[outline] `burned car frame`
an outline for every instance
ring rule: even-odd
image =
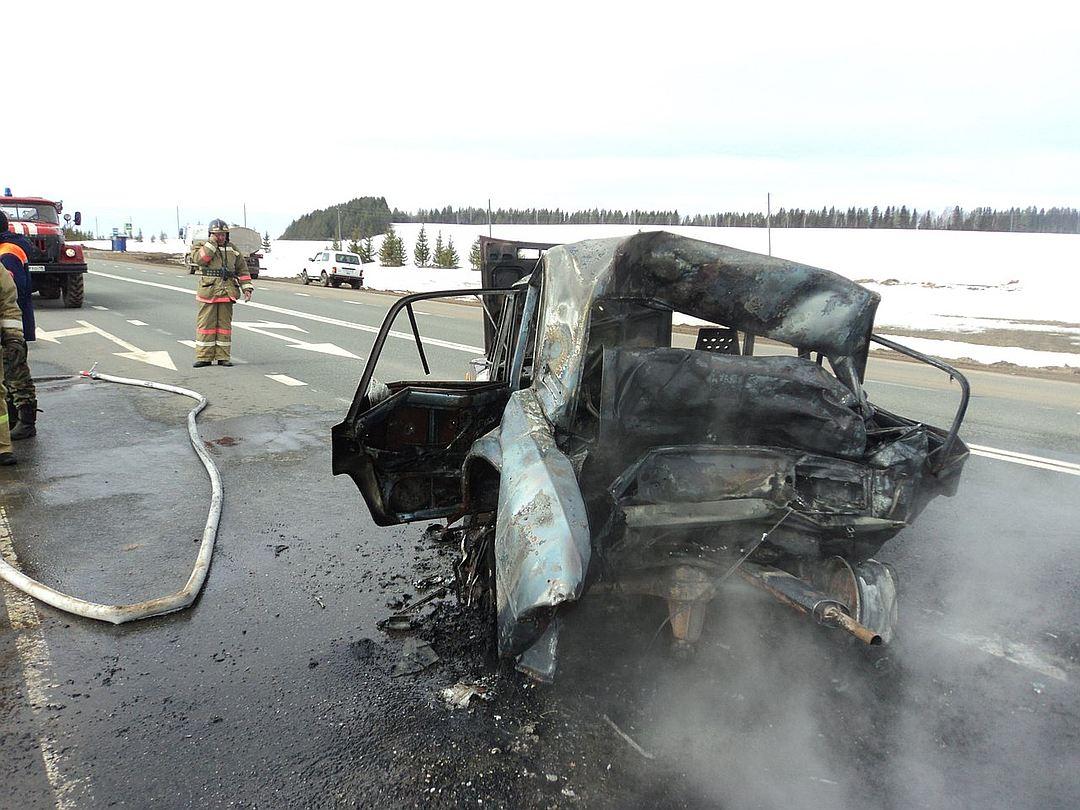
[[[552,246],[482,240],[484,288],[412,295],[395,302],[380,330],[348,414],[333,430],[333,473],[351,475],[378,525],[433,519],[464,520],[459,578],[463,599],[491,600],[500,653],[542,680],[554,676],[560,610],[591,588],[614,588],[665,598],[676,649],[685,649],[699,638],[707,603],[734,574],[816,620],[873,644],[889,641],[896,618],[896,584],[892,570],[872,557],[884,543],[913,521],[934,495],[954,493],[968,450],[958,436],[970,393],[965,378],[952,367],[871,333],[879,295],[830,271],[662,232]],[[446,295],[476,296],[483,302],[486,354],[474,363],[469,381],[378,383],[372,373],[389,336],[398,313],[406,312],[425,371],[429,370],[412,304]],[[947,430],[923,424],[872,405],[862,385],[871,341],[941,370],[961,385],[956,415]],[[674,312],[700,325],[695,336],[673,327]]]

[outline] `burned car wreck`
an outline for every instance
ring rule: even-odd
[[[484,240],[484,288],[405,296],[388,312],[345,420],[333,428],[333,473],[351,475],[378,525],[443,518],[464,523],[458,581],[463,599],[491,602],[500,654],[542,680],[554,676],[560,611],[592,587],[650,594],[666,600],[675,649],[686,649],[700,637],[706,606],[726,580],[737,575],[812,618],[873,644],[889,641],[896,618],[896,582],[890,568],[872,558],[883,544],[915,519],[933,496],[954,493],[968,450],[957,436],[968,400],[968,384],[954,368],[872,334],[878,294],[827,270],[665,233],[552,246]],[[475,360],[469,380],[377,382],[372,373],[388,337],[414,340],[426,372],[429,368],[413,305],[438,296],[477,296],[483,301],[486,355]],[[938,368],[961,384],[959,404],[950,428],[935,428],[880,409],[869,401],[862,385],[871,340]],[[399,313],[408,315],[409,333],[391,329]]]

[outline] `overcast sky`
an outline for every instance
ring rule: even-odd
[[[277,235],[296,215],[357,196],[380,195],[403,210],[447,204],[508,206],[677,208],[683,213],[763,209],[767,191],[777,206],[906,204],[918,207],[1080,204],[1080,14],[1075,3],[1014,2],[1006,15],[996,3],[739,3],[623,3],[594,11],[587,2],[387,4],[387,9],[312,1],[281,6],[191,2],[68,4],[13,3],[4,5],[5,112],[0,128],[0,183],[16,193],[60,197],[105,231],[131,216],[145,231],[176,230],[176,204],[185,223],[220,216],[239,222],[246,201],[248,223]]]

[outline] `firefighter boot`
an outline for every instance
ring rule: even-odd
[[[16,441],[32,437],[36,435],[36,418],[37,408],[31,405],[20,405],[17,410],[18,416],[18,420],[17,424],[10,432],[11,440]]]

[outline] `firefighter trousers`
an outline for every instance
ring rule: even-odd
[[[8,398],[16,408],[27,407],[37,410],[36,391],[28,364],[27,344],[24,338],[16,333],[4,333],[0,339],[2,344],[4,379]]]
[[[8,409],[4,407],[0,409],[0,453],[11,453],[13,450],[12,441],[10,435],[10,427]],[[0,395],[6,402],[7,392],[3,372],[3,364],[0,362]]]
[[[199,306],[196,325],[195,352],[196,361],[230,360],[231,348],[233,304],[240,295],[240,290],[236,280],[232,278],[227,279],[220,276],[204,275],[200,279],[196,295],[196,300]]]

